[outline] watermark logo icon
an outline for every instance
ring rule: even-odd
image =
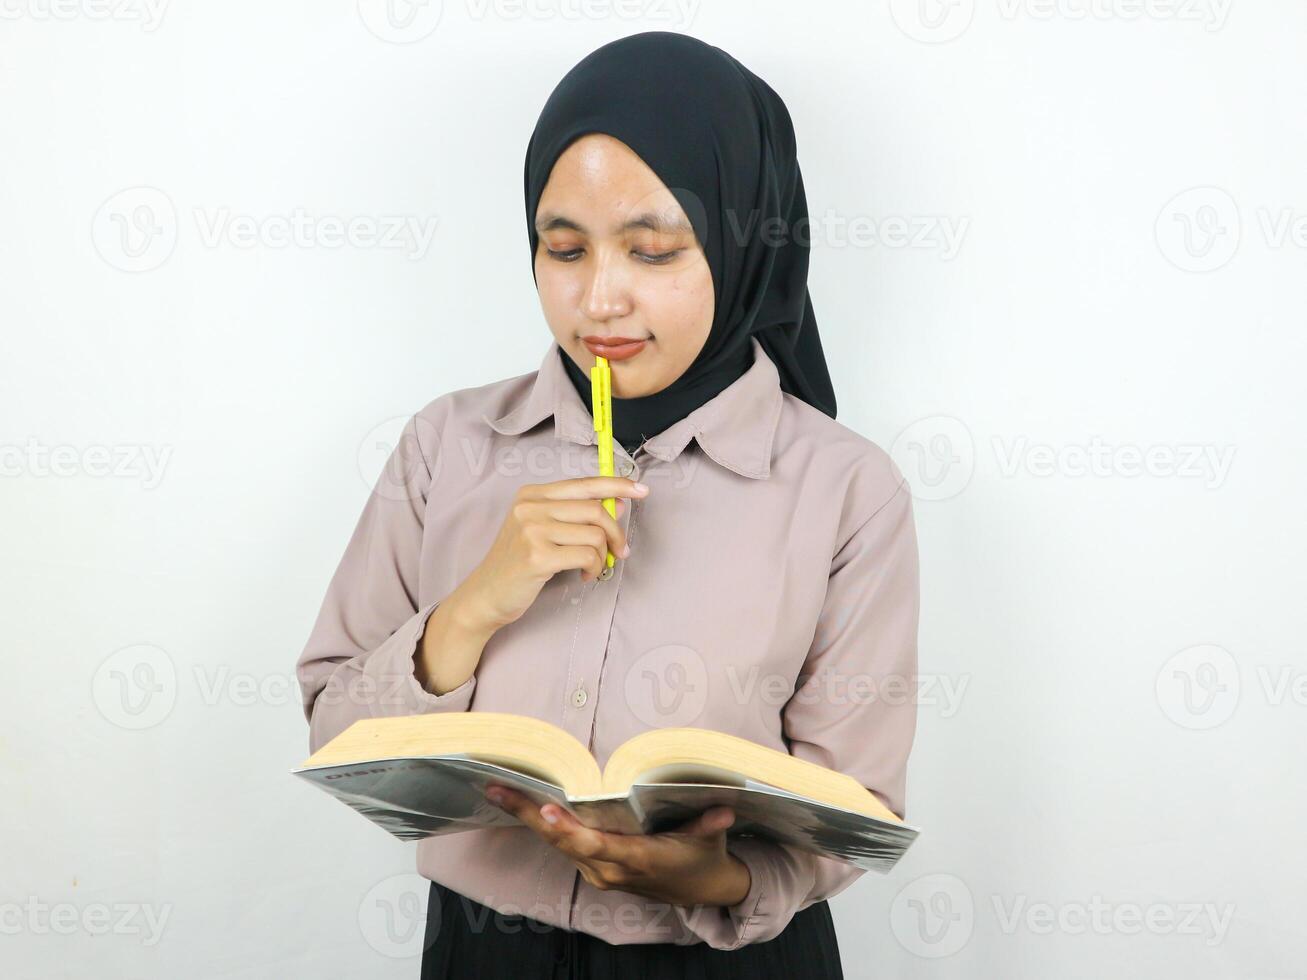
[[[121,190],[106,200],[97,211],[92,224],[92,239],[97,252],[105,262],[114,268],[128,272],[144,272],[158,268],[171,256],[176,246],[178,222],[175,209],[168,195],[156,187],[138,186]]]
[[[420,496],[423,486],[428,486],[438,478],[442,465],[442,455],[439,451],[439,435],[434,425],[420,416],[403,415],[391,418],[375,426],[360,443],[357,455],[360,477],[374,494],[386,500],[396,501],[413,500]],[[423,472],[430,469],[429,477]]]
[[[889,7],[891,16],[899,30],[911,39],[924,43],[944,43],[960,37],[971,25],[975,11],[975,0],[890,0]]]
[[[701,655],[691,647],[672,644],[656,647],[644,653],[632,663],[625,676],[624,692],[628,706],[641,721],[654,728],[692,725],[702,713],[707,703],[708,682],[706,666]]]
[[[131,730],[144,730],[159,724],[169,716],[176,702],[178,686],[175,665],[167,652],[156,646],[145,644],[138,644],[119,649],[106,658],[97,669],[92,682],[92,699],[103,717],[118,727]]]
[[[942,958],[955,954],[965,946],[972,936],[975,923],[974,901],[971,891],[963,881],[954,875],[938,873],[919,877],[900,890],[893,900],[890,911],[891,930],[902,947],[909,952],[924,958]]]
[[[429,36],[440,23],[443,12],[443,0],[358,0],[358,12],[363,23],[372,34],[383,41],[396,44],[407,44],[419,41]]]
[[[1179,269],[1189,272],[1204,273],[1215,271],[1227,265],[1234,257],[1239,248],[1242,235],[1242,225],[1238,204],[1227,191],[1216,187],[1195,187],[1177,194],[1163,207],[1156,220],[1155,233],[1157,244],[1164,257]]]
[[[907,426],[895,439],[890,448],[890,456],[906,478],[915,499],[935,501],[951,498],[961,493],[971,480],[975,467],[975,444],[969,429],[958,418],[940,415],[921,419]]]
[[[372,948],[386,957],[400,959],[419,956],[424,947],[429,900],[431,896],[431,881],[415,873],[403,873],[388,877],[370,888],[360,903],[358,911],[358,921],[361,933]],[[429,911],[438,919],[439,909]]]
[[[1238,664],[1230,652],[1217,645],[1206,644],[1188,647],[1169,658],[1159,671],[1155,681],[1157,702],[1166,717],[1176,724],[1190,730],[1205,730],[1217,727],[1233,715],[1241,697],[1241,682]]]

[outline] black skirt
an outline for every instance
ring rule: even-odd
[[[843,980],[839,952],[828,902],[823,900],[797,912],[780,935],[766,942],[747,944],[735,950],[719,950],[702,943],[684,946],[667,943],[613,945],[589,934],[565,930],[524,916],[498,913],[433,881],[431,885],[421,970],[423,980],[684,980]]]

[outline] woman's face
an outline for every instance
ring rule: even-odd
[[[714,315],[714,291],[709,265],[683,209],[659,178],[626,143],[597,132],[577,139],[557,160],[538,205],[535,226],[540,238],[534,265],[543,312],[559,345],[587,375],[600,355],[610,359],[613,396],[628,398],[652,394],[670,385],[690,366],[707,340]],[[620,339],[642,342],[625,348],[598,346]]]

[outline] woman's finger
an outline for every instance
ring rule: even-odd
[[[624,477],[593,476],[570,479],[541,484],[534,484],[522,489],[530,494],[533,499],[565,500],[570,499],[602,499],[610,497],[644,498],[648,493],[648,487]]]
[[[735,820],[734,809],[726,805],[718,805],[709,808],[702,813],[667,832],[672,833],[697,836],[709,836],[720,833],[732,826]]]
[[[548,524],[551,535],[558,544],[576,544],[575,530],[596,527],[603,532],[606,539],[606,547],[616,555],[621,555],[626,543],[626,535],[615,516],[609,514],[601,501],[557,501],[548,503],[550,520]],[[618,497],[615,501],[615,511],[623,501]]]
[[[598,865],[611,865],[627,872],[640,870],[642,866],[643,847],[640,835],[627,835],[603,832],[586,827],[568,812],[551,804],[541,809],[548,813],[556,811],[557,823],[550,825],[554,832],[553,841],[557,847],[575,859]]]
[[[486,797],[490,802],[516,817],[522,822],[538,832],[540,827],[544,822],[539,814],[539,806],[522,793],[510,788],[491,784],[486,787]]]
[[[542,814],[542,808],[524,794],[505,787],[488,787],[486,796],[491,802],[510,813],[552,845],[557,846],[563,834],[556,824],[551,824]],[[566,820],[571,820],[577,827],[582,826],[559,807],[549,804],[549,812],[558,811],[562,813],[559,824]]]
[[[592,524],[572,524],[561,522],[552,522],[546,526],[545,532],[552,543],[561,547],[577,547],[590,549],[581,570],[591,575],[599,575],[605,566],[607,552],[611,551],[616,557],[626,557],[625,535],[618,526],[609,519],[609,525],[599,526]]]
[[[502,801],[495,804],[511,813],[548,843],[566,855],[579,867],[590,872],[587,878],[593,884],[600,880],[623,881],[646,872],[646,860],[638,835],[611,834],[585,827],[571,814],[554,804],[539,807],[522,793],[499,786]],[[546,812],[558,818],[553,824],[544,816]]]

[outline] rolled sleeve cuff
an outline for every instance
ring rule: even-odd
[[[458,687],[439,695],[426,690],[416,679],[414,658],[430,616],[439,605],[438,601],[423,608],[389,638],[364,662],[363,673],[375,693],[367,702],[374,717],[420,714],[444,711],[465,711],[469,708],[476,683],[475,673]]]
[[[751,878],[748,893],[738,904],[730,906],[673,906],[684,927],[715,949],[731,950],[750,943],[765,942],[779,935],[788,924],[812,886],[814,877],[811,862],[803,855],[765,838],[727,838],[727,850],[748,865]]]

